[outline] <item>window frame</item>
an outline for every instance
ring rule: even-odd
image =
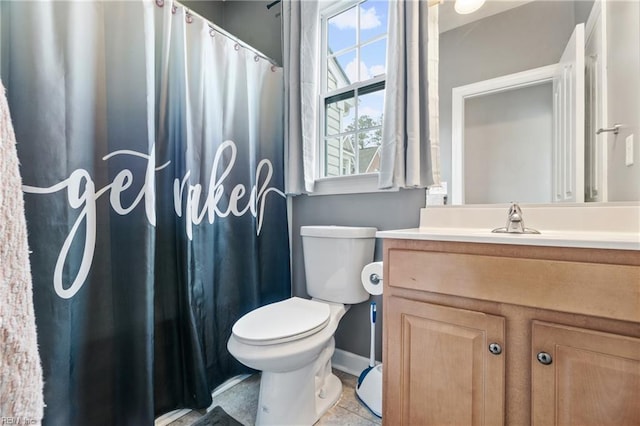
[[[320,59],[320,80],[318,98],[318,146],[316,152],[316,171],[314,192],[309,195],[345,194],[398,191],[398,188],[384,189],[378,189],[379,172],[361,173],[355,173],[350,175],[330,176],[325,176],[326,158],[326,113],[327,115],[326,100],[353,91],[353,99],[358,99],[359,93],[362,89],[383,85],[383,91],[386,91],[386,72],[365,81],[358,81],[347,86],[329,91],[327,87],[328,69],[328,30],[329,20],[353,7],[357,7],[366,0],[337,0],[328,5],[320,11],[319,21],[321,38],[320,43],[321,52]],[[360,49],[369,45],[388,38],[388,29],[383,33],[361,43],[360,36],[360,14],[358,9],[357,15],[356,43],[332,55],[336,57],[355,48],[356,59],[360,64]],[[354,103],[356,128],[352,132],[340,133],[334,137],[344,137],[350,133],[354,135],[354,140],[357,147],[359,129],[357,125],[359,119],[357,102]],[[382,129],[380,126],[371,128],[371,130]],[[385,68],[388,62],[385,57]],[[356,161],[356,170],[358,170],[358,165]]]

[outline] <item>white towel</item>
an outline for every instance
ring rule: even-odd
[[[43,383],[41,363],[38,350],[32,290],[32,285],[22,187],[16,148],[16,141],[6,98],[4,86],[0,82],[0,292],[0,417],[3,423],[20,424],[40,424],[43,416]]]

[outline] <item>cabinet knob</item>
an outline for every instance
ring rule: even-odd
[[[496,343],[491,343],[489,346],[489,350],[492,354],[497,355],[501,354],[502,352],[502,348],[500,344]]]
[[[537,354],[537,358],[540,363],[544,365],[548,365],[552,363],[552,358],[550,354],[545,352],[541,352]]]

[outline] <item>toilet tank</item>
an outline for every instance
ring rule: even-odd
[[[374,254],[376,228],[368,227],[316,226],[302,226],[300,233],[302,237],[307,292],[312,297],[335,303],[352,304],[359,303],[367,300],[369,295],[365,290],[361,282],[361,271],[366,264],[372,262]]]

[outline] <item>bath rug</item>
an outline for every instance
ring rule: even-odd
[[[243,424],[239,422],[224,411],[223,407],[216,406],[209,412],[204,416],[192,424],[192,426],[243,426]]]

